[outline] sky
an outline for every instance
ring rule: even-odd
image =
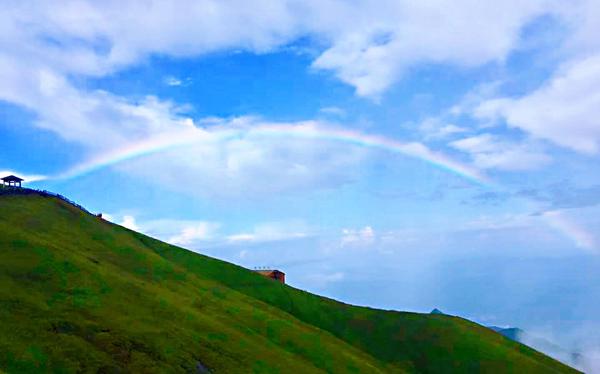
[[[600,4],[597,0],[488,2],[320,0],[296,1],[62,1],[57,3],[6,0],[0,13],[0,173],[23,176],[28,187],[59,192],[114,222],[183,247],[247,267],[267,266],[283,270],[290,285],[358,305],[422,312],[435,308],[488,325],[517,326],[600,360],[600,37]]]

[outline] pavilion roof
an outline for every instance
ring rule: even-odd
[[[23,179],[13,175],[11,175],[1,178],[2,181],[7,182],[21,182],[25,180]]]

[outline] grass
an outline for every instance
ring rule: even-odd
[[[481,326],[457,317],[386,311],[348,305],[286,286],[234,265],[169,245],[90,215],[58,199],[34,195],[0,195],[0,372],[116,372],[188,372],[267,373],[356,372],[365,373],[416,372],[526,372],[531,373],[576,372],[567,366]]]

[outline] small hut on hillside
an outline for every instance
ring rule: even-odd
[[[14,175],[10,175],[2,178],[1,179],[3,183],[3,186],[10,187],[21,187],[21,183],[25,180]]]
[[[282,272],[278,270],[272,269],[262,269],[258,270],[253,270],[256,272],[262,275],[267,277],[278,281],[284,284],[285,284],[285,273]]]

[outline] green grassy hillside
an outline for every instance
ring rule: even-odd
[[[385,373],[396,372],[497,372],[531,373],[576,372],[570,368],[527,347],[471,322],[451,316],[394,312],[352,306],[304,292],[268,279],[240,267],[169,245],[90,215],[59,199],[33,195],[0,195],[0,372],[120,372],[277,372],[288,373],[339,372]]]

